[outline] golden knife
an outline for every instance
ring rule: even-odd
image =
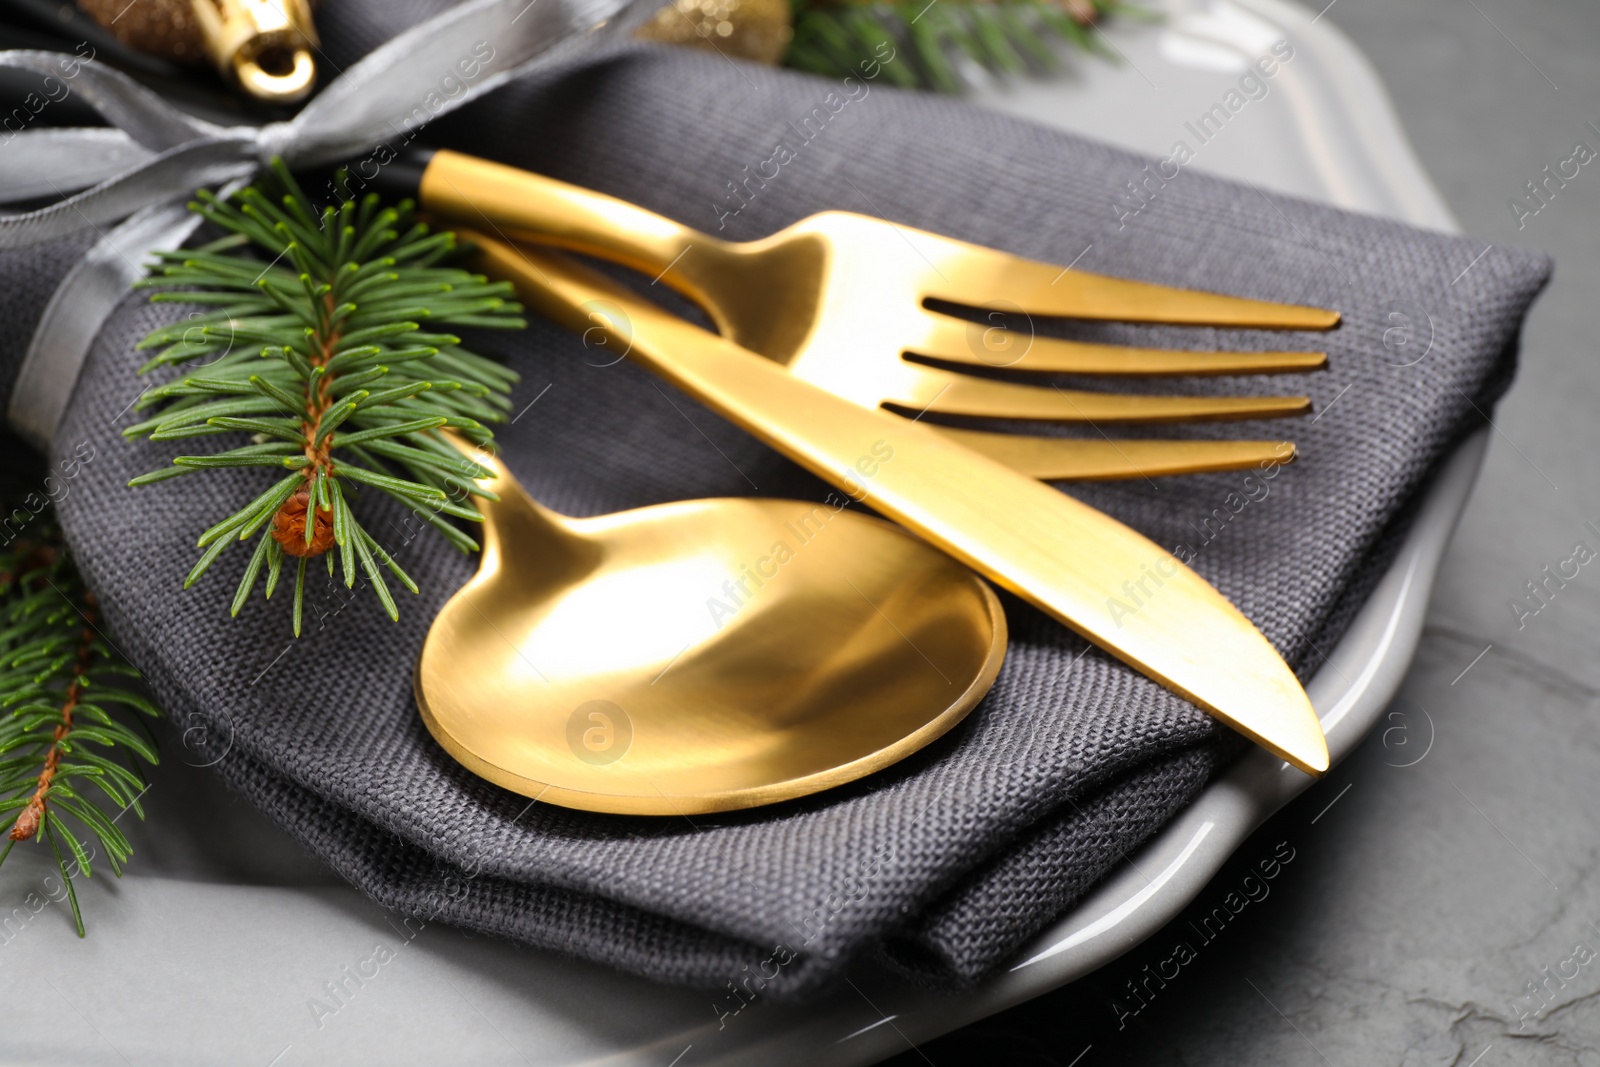
[[[481,270],[513,281],[527,304],[587,337],[598,330],[633,359],[815,474],[917,534],[1300,769],[1316,776],[1328,770],[1329,756],[1320,723],[1295,675],[1257,628],[1227,599],[1167,550],[1087,504],[967,449],[927,425],[857,405],[791,375],[783,367],[677,317],[562,254],[507,244],[480,234],[467,234],[481,248]],[[1130,603],[1129,586],[1147,592]]]

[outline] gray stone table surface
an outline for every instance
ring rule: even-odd
[[[1493,442],[1478,487],[1443,564],[1419,654],[1387,721],[1358,752],[1258,832],[1184,917],[1101,973],[893,1061],[897,1064],[984,1062],[1121,1064],[1497,1067],[1508,1064],[1600,1066],[1600,556],[1584,566],[1574,546],[1600,547],[1600,158],[1534,201],[1525,185],[1561,168],[1580,144],[1600,152],[1600,5],[1569,0],[1335,0],[1323,14],[1348,34],[1377,67],[1419,156],[1468,235],[1549,251],[1557,260],[1556,278],[1528,322],[1518,383],[1496,415]],[[1245,910],[1212,942],[1190,931],[1255,865],[1281,848],[1293,853],[1265,899]],[[1145,967],[1171,974],[1171,947],[1181,936],[1202,947],[1169,983],[1150,982]],[[1547,602],[1527,599],[1529,581],[1545,581],[1545,567],[1577,576],[1548,586]]]

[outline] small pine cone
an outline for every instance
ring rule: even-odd
[[[9,833],[9,838],[14,841],[24,841],[33,837],[38,833],[44,807],[43,800],[38,797],[33,797],[18,817]]]
[[[291,496],[275,513],[272,523],[271,535],[288,555],[300,557],[312,557],[324,554],[335,545],[332,511],[326,507],[318,509],[315,515],[312,539],[308,545],[305,538],[307,517],[310,509],[310,492],[302,489]]]

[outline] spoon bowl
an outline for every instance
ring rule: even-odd
[[[480,571],[442,607],[425,641],[414,684],[426,728],[455,759],[487,780],[543,802],[593,811],[666,815],[724,811],[778,802],[853,781],[917,751],[957,724],[991,687],[1005,653],[1007,626],[994,591],[972,572],[894,525],[845,509],[842,496],[823,503],[749,498],[692,500],[584,519],[562,517],[537,504],[493,456],[476,460],[497,471],[498,502],[481,502],[485,523]]]

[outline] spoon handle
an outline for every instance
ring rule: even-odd
[[[1297,679],[1269,642],[1238,609],[1176,556],[1119,522],[1069,496],[965,448],[930,426],[856,405],[795,377],[779,366],[665,311],[559,253],[513,246],[475,234],[484,272],[513,280],[526,303],[587,337],[597,329],[623,347],[626,354],[812,472],[914,532],[1307,773],[1321,774],[1329,764],[1321,725]]]

